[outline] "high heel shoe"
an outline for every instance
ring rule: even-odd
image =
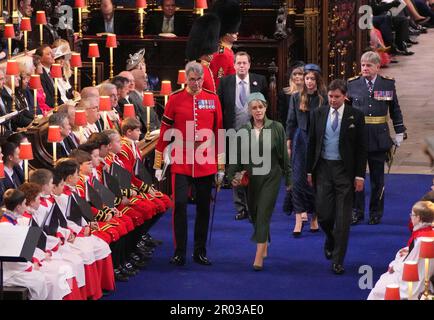
[[[293,232],[292,233],[295,238],[300,237],[303,229],[304,221],[302,221],[302,215],[300,214],[296,214],[296,221]],[[296,232],[298,224],[299,225],[302,225],[301,226],[298,232],[297,230]]]
[[[254,272],[255,271],[262,271],[263,270],[263,266],[255,265],[253,265]]]

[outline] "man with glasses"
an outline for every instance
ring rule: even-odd
[[[171,167],[174,205],[173,217],[175,242],[175,253],[170,263],[179,266],[185,265],[187,249],[187,205],[188,189],[191,184],[195,186],[197,195],[193,258],[194,262],[203,265],[211,265],[211,261],[206,257],[206,243],[209,223],[211,191],[215,176],[217,184],[221,183],[224,173],[224,152],[219,152],[221,148],[218,144],[218,130],[222,128],[222,121],[221,108],[218,96],[202,87],[204,81],[203,77],[204,73],[202,65],[192,60],[185,66],[187,81],[186,88],[174,92],[169,98],[162,120],[160,135],[155,151],[154,167],[156,170],[155,175],[158,180],[162,180],[162,170],[163,154],[170,141],[171,135],[175,137],[174,142],[170,144]]]

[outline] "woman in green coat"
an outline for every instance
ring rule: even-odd
[[[263,260],[267,255],[267,242],[270,238],[270,222],[281,184],[281,178],[284,177],[287,189],[290,185],[291,170],[286,145],[286,137],[284,128],[279,122],[268,119],[266,115],[267,103],[262,93],[251,93],[248,99],[248,107],[252,117],[250,122],[241,128],[237,134],[243,142],[237,144],[237,161],[233,164],[230,159],[228,170],[228,178],[234,187],[240,185],[242,181],[240,173],[246,172],[248,179],[248,207],[253,221],[254,231],[251,239],[257,243],[256,257],[253,264],[254,270],[259,271],[263,269]]]

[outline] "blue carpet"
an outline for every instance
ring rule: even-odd
[[[282,212],[283,186],[272,218],[271,231],[272,242],[269,248],[269,256],[264,263],[264,272],[253,272],[252,267],[256,246],[249,240],[252,232],[251,225],[245,220],[235,222],[231,190],[222,190],[218,196],[212,242],[208,249],[208,255],[214,263],[211,267],[200,266],[192,262],[191,255],[195,206],[189,206],[189,249],[187,265],[183,267],[172,266],[168,262],[173,253],[171,225],[171,213],[167,213],[154,228],[151,233],[154,237],[164,241],[163,245],[158,247],[148,267],[126,283],[117,283],[117,290],[105,299],[205,300],[210,299],[249,300],[324,299],[354,300],[366,299],[370,291],[359,288],[359,267],[366,265],[372,267],[374,284],[386,269],[396,250],[405,245],[409,235],[407,225],[412,204],[428,191],[433,177],[426,175],[389,175],[386,182],[385,213],[381,224],[374,226],[367,225],[367,221],[351,228],[349,245],[345,262],[346,273],[340,277],[331,273],[329,261],[323,255],[324,233],[308,233],[309,226],[305,227],[302,237],[298,239],[291,237],[294,224],[294,216],[289,217]]]

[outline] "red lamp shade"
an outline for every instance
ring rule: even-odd
[[[418,264],[418,262],[416,261],[405,261],[404,264],[402,279],[404,281],[411,282],[415,282],[419,281]]]
[[[154,97],[152,92],[145,92],[143,96],[143,106],[146,107],[154,107],[155,103],[154,102]]]
[[[80,67],[82,66],[81,55],[78,53],[73,52],[71,55],[70,63],[71,67]]]
[[[75,126],[83,126],[87,124],[87,120],[85,110],[76,110],[75,117]]]
[[[124,107],[123,113],[123,117],[124,119],[130,117],[135,117],[135,113],[134,106],[133,104],[125,104]]]
[[[19,158],[23,160],[32,160],[33,158],[32,146],[31,143],[27,142],[24,142],[20,144],[19,151]]]
[[[21,21],[20,28],[21,31],[32,31],[30,18],[26,17],[23,17]]]
[[[430,259],[434,258],[434,240],[428,239],[422,239],[421,244],[419,255],[419,258],[425,258]]]
[[[112,109],[110,98],[109,96],[100,96],[99,109],[99,111],[111,111]]]
[[[108,34],[107,36],[106,43],[106,47],[109,48],[115,48],[117,47],[117,43],[116,34]]]
[[[74,5],[77,8],[84,8],[86,6],[85,1],[86,0],[75,0]]]
[[[163,95],[169,95],[172,91],[171,85],[171,81],[165,80],[161,82],[161,90],[160,94]]]
[[[90,43],[89,46],[88,54],[88,58],[98,58],[100,57],[98,44],[96,43]]]
[[[186,82],[186,77],[185,70],[179,70],[178,73],[177,84],[185,84]]]
[[[7,61],[6,71],[6,75],[13,75],[15,76],[19,74],[19,70],[17,61],[12,59]]]
[[[5,24],[4,34],[4,38],[13,38],[15,37],[15,33],[14,29],[13,24]]]
[[[39,25],[46,25],[47,23],[45,12],[46,11],[37,11],[36,14],[36,24]]]
[[[35,90],[42,89],[42,87],[40,79],[40,75],[38,74],[33,74],[35,75],[31,75],[31,77],[29,81],[29,86],[30,88]]]
[[[4,165],[3,161],[0,161],[0,179],[5,178],[4,171]]]
[[[145,8],[147,7],[147,3],[146,0],[136,0],[136,7],[139,8]]]
[[[61,64],[52,64],[50,71],[50,74],[52,78],[62,78],[62,69],[60,65]]]
[[[48,142],[52,143],[56,142],[60,142],[63,140],[61,136],[60,130],[60,126],[54,125],[53,126],[49,126],[48,131]]]
[[[387,285],[385,293],[384,300],[400,300],[400,292],[399,285],[395,284],[389,284],[391,285]]]
[[[206,9],[208,8],[207,4],[207,0],[196,0],[195,3],[195,8],[200,9]]]

